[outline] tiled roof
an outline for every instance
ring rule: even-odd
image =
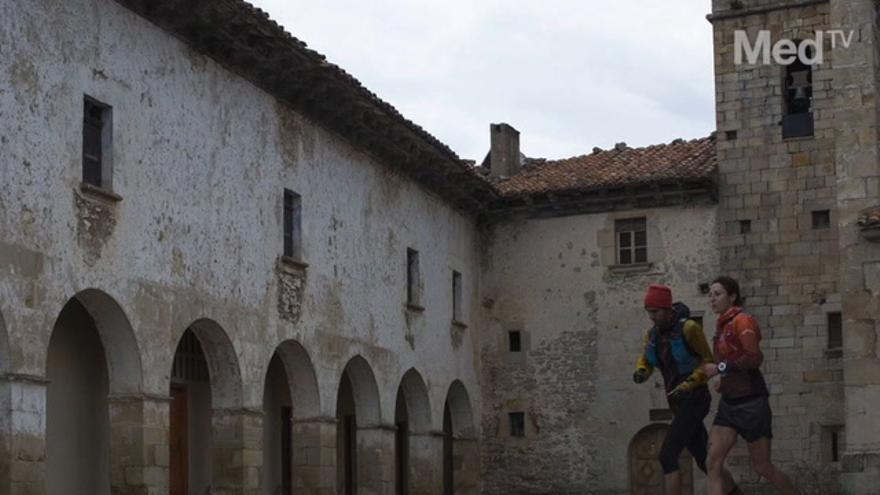
[[[669,144],[654,145],[641,148],[628,148],[621,146],[608,150],[597,150],[592,154],[552,161],[528,160],[516,176],[496,181],[495,185],[504,197],[528,196],[538,194],[584,191],[676,181],[697,181],[710,179],[716,166],[714,136],[689,141],[677,140]]]

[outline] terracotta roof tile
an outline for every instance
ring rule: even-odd
[[[528,196],[536,194],[581,191],[682,180],[702,180],[711,178],[716,165],[714,136],[689,141],[677,140],[669,144],[654,145],[646,147],[603,150],[587,155],[552,161],[528,160],[516,176],[495,181],[496,187],[504,197]]]

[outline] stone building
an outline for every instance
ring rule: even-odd
[[[640,304],[645,285],[664,281],[706,324],[705,283],[722,271],[742,278],[750,310],[761,320],[775,423],[774,455],[787,469],[810,468],[854,494],[874,494],[880,479],[880,361],[876,349],[880,304],[880,163],[878,156],[878,4],[872,0],[714,0],[709,19],[715,30],[717,134],[637,149],[625,145],[555,162],[524,157],[515,128],[492,124],[490,153],[476,168],[248,4],[239,0],[0,0],[0,328],[0,494],[222,494],[657,493],[660,467],[652,458],[670,415],[658,379],[637,387],[629,379],[647,321]],[[736,30],[755,35],[763,28],[776,39],[808,39],[816,30],[854,32],[850,46],[824,46],[822,64],[733,64]],[[731,466],[743,482],[755,481],[739,449]]]

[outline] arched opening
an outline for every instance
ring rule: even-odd
[[[79,293],[63,306],[53,327],[47,354],[46,373],[49,383],[46,393],[46,440],[47,444],[46,487],[48,495],[91,494],[111,494],[111,477],[123,489],[126,481],[117,481],[117,475],[125,472],[129,460],[123,455],[111,455],[111,448],[120,449],[135,442],[125,415],[111,414],[108,395],[134,394],[140,392],[141,376],[140,357],[130,323],[119,305],[108,295],[93,288]]]
[[[337,421],[337,481],[338,493],[352,495],[357,492],[359,486],[364,486],[364,490],[381,489],[382,447],[381,443],[379,395],[375,377],[368,363],[359,355],[349,361],[342,374],[337,399],[336,417]]]
[[[670,425],[657,423],[644,427],[633,437],[628,449],[628,458],[630,489],[630,493],[637,495],[660,493],[664,493],[664,478],[662,469],[659,459],[660,450]],[[691,454],[685,449],[680,456],[680,464],[683,495],[693,495],[693,464]]]
[[[211,320],[198,320],[184,331],[178,342],[173,361],[169,391],[171,398],[169,425],[169,494],[174,495],[187,495],[191,493],[206,493],[210,490],[218,488],[216,480],[222,478],[227,482],[235,483],[234,477],[224,475],[224,468],[231,470],[235,467],[227,463],[234,455],[237,439],[229,438],[222,440],[216,436],[218,427],[217,412],[241,407],[241,382],[237,359],[231,343],[222,328]]]
[[[10,437],[10,419],[9,415],[11,410],[9,385],[6,376],[10,369],[8,349],[8,339],[7,328],[3,317],[2,310],[0,310],[0,480],[9,480],[10,476],[10,459],[12,455],[9,443]],[[4,489],[5,485],[0,485],[0,492]],[[4,484],[7,482],[0,482]]]
[[[420,374],[413,368],[405,373],[397,392],[395,415],[395,453],[396,493],[403,494],[436,493],[439,485],[434,475],[434,466],[438,460],[435,456],[434,437],[430,433],[431,423],[430,407],[427,388]]]
[[[443,494],[470,495],[478,493],[479,465],[479,456],[478,441],[474,425],[473,412],[469,396],[462,382],[456,380],[450,386],[444,406]]]
[[[276,351],[271,359],[265,381],[263,401],[264,414],[263,451],[263,494],[268,495],[292,495],[292,413],[293,406],[290,394],[290,389],[284,367],[280,357]]]
[[[336,414],[337,420],[337,485],[341,494],[348,495],[354,495],[356,491],[357,429],[356,412],[356,403],[354,399],[353,386],[347,372],[342,375],[338,393]]]
[[[397,393],[395,411],[395,492],[398,495],[405,495],[409,494],[408,485],[410,465],[409,462],[410,453],[408,412],[405,397],[402,386]]]
[[[268,495],[289,495],[300,490],[306,491],[322,489],[315,476],[309,476],[307,472],[318,470],[322,467],[319,453],[323,448],[321,437],[321,428],[325,423],[318,418],[320,408],[316,376],[311,360],[303,347],[295,341],[288,341],[281,344],[273,355],[266,376],[263,401],[264,410],[263,431],[263,494]]]

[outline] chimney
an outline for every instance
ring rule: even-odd
[[[507,177],[511,177],[519,173],[521,164],[520,160],[519,137],[519,132],[511,126],[505,123],[490,124],[490,142],[491,144],[489,165],[491,178]]]

